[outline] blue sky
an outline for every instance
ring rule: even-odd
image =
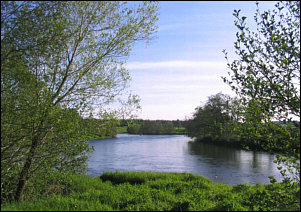
[[[208,96],[216,94],[219,92],[233,96],[235,95],[228,85],[223,82],[220,76],[228,76],[227,62],[221,50],[226,49],[228,53],[228,57],[230,62],[237,58],[233,45],[236,40],[236,35],[237,29],[234,25],[235,18],[233,14],[234,9],[241,9],[240,15],[247,17],[246,21],[251,30],[256,30],[254,18],[256,7],[255,1],[228,1],[224,2],[216,1],[164,1],[160,3],[157,38],[147,46],[141,42],[136,44],[125,67],[129,70],[132,78],[130,85],[130,90],[134,93],[139,95],[141,99],[140,105],[143,108],[138,118],[154,120],[174,120],[178,119],[183,120],[192,116],[195,108],[205,102]],[[267,1],[259,3],[260,12],[268,9],[273,10],[276,2]]]

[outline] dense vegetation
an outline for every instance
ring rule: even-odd
[[[225,142],[238,144],[240,143],[239,139],[235,134],[231,133],[231,123],[238,123],[240,119],[239,106],[240,101],[236,98],[232,98],[228,95],[220,93],[210,96],[203,106],[196,107],[192,120],[191,118],[186,125],[187,135],[192,138],[196,138],[203,141],[210,140],[210,142],[216,142],[225,143]]]
[[[176,121],[162,120],[153,120],[131,119],[122,119],[124,120],[118,119],[110,120],[91,118],[86,118],[82,120],[82,124],[85,128],[85,132],[88,136],[89,139],[93,139],[114,138],[119,133],[139,134],[154,135],[160,135],[165,134],[169,135],[176,134],[186,134],[186,131],[184,127],[187,121],[174,120]]]
[[[33,185],[37,188],[43,189],[54,170],[62,174],[68,171],[76,173],[86,173],[87,152],[92,151],[87,142],[91,138],[115,135],[116,120],[123,118],[131,118],[139,108],[139,96],[123,92],[129,85],[130,78],[129,73],[123,66],[129,56],[132,48],[138,40],[147,43],[155,38],[158,2],[142,2],[131,7],[124,2],[82,1],[1,1],[1,201],[19,201],[24,197],[23,193],[31,189],[28,185]],[[109,106],[113,102],[120,103],[111,110]],[[120,94],[127,94],[126,99]]]
[[[285,189],[283,184],[278,184],[260,185],[252,186],[245,184],[238,185],[233,187],[226,184],[218,183],[212,183],[212,179],[207,179],[201,176],[188,173],[160,173],[138,172],[121,172],[109,173],[107,172],[99,177],[94,178],[90,176],[80,175],[59,175],[53,174],[47,179],[48,187],[41,190],[34,187],[30,190],[31,195],[25,196],[26,198],[18,203],[6,204],[1,204],[1,210],[11,210],[44,211],[48,210],[57,211],[145,211],[237,211],[269,210],[270,211],[288,210],[288,211],[301,209],[296,202],[285,204],[293,198],[289,195],[281,191]],[[291,190],[288,187],[286,191]]]
[[[257,129],[257,133],[262,136],[256,139],[253,137],[247,137],[248,133],[251,129],[249,122],[242,122],[246,114],[242,110],[242,105],[238,97],[233,98],[226,94],[218,93],[218,94],[210,96],[203,106],[200,106],[196,108],[192,119],[188,120],[185,126],[188,137],[195,138],[199,141],[204,142],[214,143],[218,145],[226,145],[249,149],[255,149],[266,150],[285,154],[283,147],[286,141],[290,141],[290,147],[294,149],[297,153],[300,152],[300,142],[297,138],[298,134],[300,131],[300,122],[294,121],[283,123],[285,122],[278,122],[274,121],[269,123],[270,128],[261,129]],[[264,145],[268,141],[265,137],[267,129],[269,137],[279,137],[279,134],[285,132],[277,144],[266,149]]]
[[[154,120],[132,119],[98,119],[89,117],[87,118],[83,118],[79,117],[82,129],[81,133],[86,135],[88,139],[93,139],[114,138],[119,133],[140,134],[157,135],[168,134],[166,135],[179,134],[186,134],[186,130],[184,127],[188,121],[172,120],[174,121],[164,120]]]
[[[84,126],[86,132],[85,132],[89,137],[89,139],[104,138],[110,138],[117,137],[115,136],[119,133],[118,131],[118,127],[120,124],[120,120],[116,119],[112,120],[99,119],[93,118],[84,118],[86,119],[82,119],[82,126]]]
[[[134,120],[133,123],[128,126],[127,131],[128,133],[133,134],[138,134],[155,135],[170,134],[168,135],[175,134],[186,134],[185,128],[184,127],[186,123],[186,121],[174,120],[176,121],[158,120],[145,120],[137,119],[139,120]]]

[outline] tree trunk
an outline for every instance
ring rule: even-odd
[[[33,140],[29,154],[27,158],[24,166],[20,175],[18,185],[15,196],[15,201],[17,202],[19,201],[29,179],[29,171],[31,167],[32,163],[35,153],[36,149],[38,145],[38,139],[36,136]]]

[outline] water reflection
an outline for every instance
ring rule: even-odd
[[[228,147],[224,147],[196,142],[191,141],[191,139],[182,135],[147,135],[141,136],[137,135],[119,134],[117,138],[100,140],[91,140],[89,145],[94,146],[95,150],[91,155],[88,165],[88,170],[91,175],[98,176],[107,171],[140,171],[163,172],[188,172],[201,175],[211,179],[215,182],[227,183],[230,185],[248,183],[253,185],[257,183],[269,183],[268,176],[273,175],[277,180],[281,180],[281,176],[276,164],[273,163],[275,156],[265,152],[260,152],[241,150]]]
[[[233,185],[243,183],[255,184],[260,182],[261,183],[269,183],[269,179],[268,176],[272,175],[280,180],[281,176],[276,166],[273,162],[275,158],[274,155],[259,151],[249,151],[243,150],[227,147],[223,147],[215,145],[201,143],[199,142],[188,142],[188,154],[195,155],[195,160],[191,160],[191,161],[196,173],[203,175],[214,180],[214,182],[221,182],[226,183]],[[217,180],[214,176],[216,175],[218,176]]]

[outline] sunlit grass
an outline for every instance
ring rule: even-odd
[[[258,210],[253,195],[264,190],[267,186],[263,185],[250,186],[246,184],[235,186],[219,183],[213,183],[212,180],[201,176],[188,173],[162,173],[140,172],[120,172],[107,172],[99,177],[94,177],[82,175],[71,175],[63,181],[66,185],[66,179],[69,186],[67,191],[50,193],[33,198],[29,198],[25,201],[19,203],[5,204],[1,204],[1,210],[24,210],[41,211],[50,210],[65,211],[69,210],[80,211],[117,211],[124,210],[129,211],[133,210],[156,211],[163,211],[176,210],[180,211],[187,210],[216,210],[220,211],[229,210]],[[288,209],[294,209],[293,207]]]

